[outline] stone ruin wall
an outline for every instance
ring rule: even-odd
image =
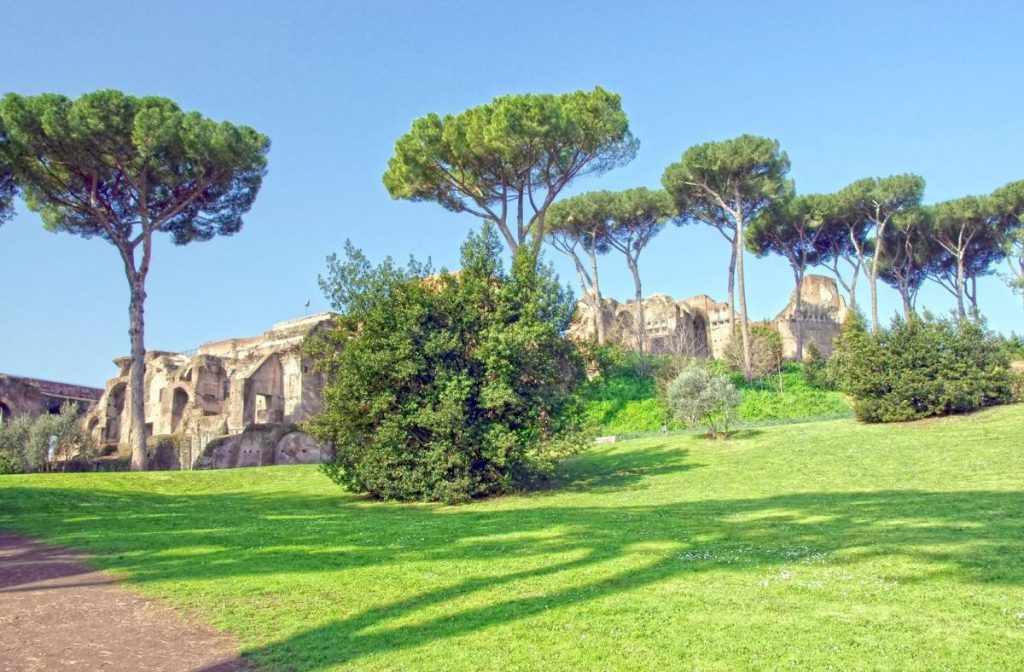
[[[731,337],[729,327],[730,307],[728,303],[718,302],[706,295],[699,295],[677,302],[667,295],[659,294],[644,299],[645,324],[650,351],[659,354],[680,354],[700,359],[723,358]],[[796,358],[798,324],[803,329],[804,353],[813,342],[825,357],[831,354],[833,341],[839,332],[848,310],[833,278],[817,275],[806,275],[802,284],[802,308],[797,314],[795,290],[786,306],[769,322],[781,333],[784,357],[791,360]],[[627,349],[637,349],[638,306],[636,300],[621,304],[613,299],[603,299],[603,312],[607,342],[621,345]],[[567,337],[579,341],[596,339],[596,322],[593,308],[588,301],[580,301]]]
[[[259,464],[307,462],[319,463],[324,456],[309,436],[297,431],[295,426],[320,410],[323,379],[301,353],[302,340],[333,318],[328,312],[277,324],[260,337],[231,339],[204,344],[193,353],[147,352],[145,362],[144,397],[147,438],[174,435],[185,438],[181,468],[245,466],[255,465],[253,443],[261,445]],[[96,406],[86,418],[87,428],[100,445],[117,447],[126,444],[132,416],[127,394],[130,357],[117,358],[118,375],[108,381]],[[286,428],[269,448],[264,445],[272,433],[245,434],[254,427]],[[210,455],[215,438],[220,451],[217,456]]]
[[[46,414],[58,413],[62,404],[68,401],[78,404],[79,414],[84,416],[98,401],[103,393],[101,389],[72,384],[4,374],[0,374],[0,423],[14,417],[25,416],[33,418]]]

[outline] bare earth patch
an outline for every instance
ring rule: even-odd
[[[79,672],[132,670],[162,672],[241,672],[253,669],[240,659],[230,638],[189,620],[167,607],[118,587],[114,576],[90,569],[82,561],[82,555],[0,530],[0,672],[26,672],[72,670]]]

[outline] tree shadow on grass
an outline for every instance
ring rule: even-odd
[[[802,493],[752,499],[684,501],[660,505],[573,505],[547,495],[459,507],[370,503],[348,495],[249,492],[169,494],[45,487],[11,486],[0,491],[0,525],[91,551],[97,564],[127,577],[130,583],[200,582],[212,589],[255,578],[260,591],[250,598],[303,614],[306,628],[245,652],[246,656],[271,669],[310,671],[365,660],[388,651],[412,649],[559,609],[567,609],[624,592],[650,589],[665,581],[712,572],[748,572],[820,556],[838,564],[895,556],[913,559],[904,582],[940,579],[982,584],[1024,586],[1024,497],[1021,492],[947,492],[903,491]],[[567,485],[582,490],[636,488],[647,478],[690,468],[686,452],[657,445],[645,450],[597,453],[578,469],[581,479]],[[372,591],[397,576],[400,588],[353,601],[352,590]],[[352,608],[320,611],[306,603],[317,599]],[[227,594],[246,606],[250,597]],[[428,572],[443,574],[427,581]]]

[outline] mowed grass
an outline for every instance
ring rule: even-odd
[[[209,472],[0,477],[0,526],[92,552],[95,565],[121,574],[130,588],[187,608],[217,627],[236,633],[247,656],[271,670],[1024,670],[1024,406],[1017,405],[968,416],[889,426],[864,426],[845,420],[751,430],[730,441],[709,442],[688,435],[599,446],[565,464],[560,489],[454,507],[369,502],[340,490],[312,468],[291,467]]]

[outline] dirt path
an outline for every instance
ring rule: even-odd
[[[229,638],[187,620],[168,608],[117,586],[113,576],[90,569],[81,562],[82,555],[0,530],[0,672],[27,672],[73,670],[77,672],[153,671],[164,672],[252,672],[239,658]]]

